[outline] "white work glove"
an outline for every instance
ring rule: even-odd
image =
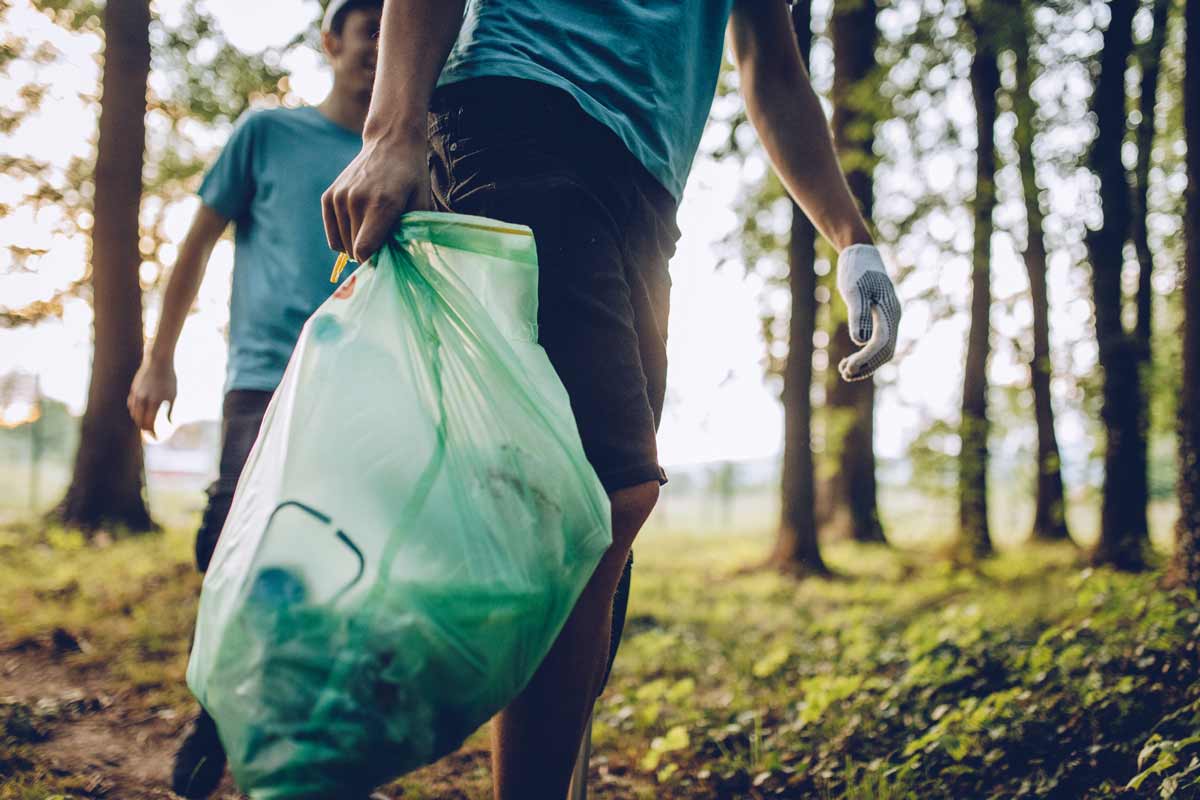
[[[837,288],[847,306],[849,335],[852,341],[862,349],[842,360],[838,366],[842,378],[847,381],[863,380],[871,376],[878,368],[892,359],[896,347],[898,327],[901,317],[901,307],[876,246],[858,244],[847,247],[839,256],[837,267]]]

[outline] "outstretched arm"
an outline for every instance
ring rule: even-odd
[[[788,191],[821,234],[838,250],[838,287],[848,307],[851,339],[864,348],[843,361],[838,367],[845,380],[865,379],[893,356],[901,308],[870,233],[842,172],[825,115],[803,64],[784,0],[737,0],[728,29],[748,114],[775,168]]]
[[[174,353],[182,328],[202,281],[211,252],[228,223],[228,219],[203,203],[198,210],[180,248],[177,259],[168,279],[156,333],[133,380],[127,402],[131,416],[139,428],[152,433],[159,407],[165,402],[172,407],[176,396],[176,377],[174,369]]]

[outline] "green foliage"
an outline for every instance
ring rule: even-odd
[[[32,439],[36,436],[42,456],[66,461],[74,452],[79,433],[78,419],[71,415],[67,405],[55,400],[44,397],[41,401],[41,415],[36,421],[11,428],[0,428],[0,463],[11,464],[23,464],[30,456]]]
[[[1078,570],[1070,547],[1035,547],[997,557],[977,572],[962,572],[918,552],[883,552],[841,543],[826,549],[842,580],[796,583],[774,574],[736,572],[740,562],[761,552],[764,542],[746,537],[699,539],[653,533],[640,545],[626,638],[609,688],[597,707],[594,750],[637,796],[707,800],[728,797],[900,798],[1187,797],[1198,788],[1200,749],[1200,615],[1194,594],[1162,592],[1156,575],[1124,576],[1104,570]],[[111,692],[148,711],[191,707],[182,678],[199,580],[191,564],[190,533],[170,531],[165,537],[122,539],[100,547],[62,530],[9,529],[0,532],[0,626],[8,643],[63,628],[84,648],[69,657],[80,666],[109,677]],[[69,704],[50,707],[0,701],[0,771],[8,771],[0,800],[69,795],[81,779],[46,770],[38,737],[74,713]],[[455,780],[472,796],[485,796],[486,767],[478,761]],[[399,781],[407,796],[443,796],[416,776]]]
[[[189,696],[183,676],[200,576],[193,567],[190,532],[176,531],[161,537],[102,538],[103,547],[87,545],[80,533],[60,529],[0,528],[0,628],[7,644],[61,629],[80,641],[83,651],[74,656],[78,663],[102,665],[134,692],[130,701],[149,708],[173,705],[183,709]]]
[[[1189,760],[1200,752],[1189,738],[1200,730],[1199,667],[1195,642],[1200,626],[1194,595],[1159,591],[1155,576],[1123,576],[1106,571],[1076,570],[1070,548],[1033,549],[999,557],[974,574],[941,565],[919,566],[916,554],[872,562],[845,545],[832,548],[831,561],[847,580],[794,584],[770,574],[715,579],[674,563],[669,552],[696,551],[699,541],[640,550],[631,624],[612,689],[599,706],[605,748],[628,749],[646,772],[686,797],[764,796],[961,798],[1118,797],[1139,773],[1141,792],[1187,787],[1200,775]],[[669,733],[683,726],[691,749],[677,751],[666,748]],[[668,700],[665,688],[689,676],[695,683],[678,700]],[[720,559],[721,544],[713,543],[710,558]]]
[[[211,14],[200,4],[186,3],[177,22],[169,26],[156,16],[151,21],[152,66],[148,107],[141,246],[143,260],[157,267],[150,274],[161,277],[167,265],[161,253],[167,241],[163,226],[169,207],[192,192],[206,163],[216,154],[210,147],[197,145],[197,132],[228,125],[255,102],[277,103],[291,99],[282,60],[288,49],[315,43],[313,31],[306,32],[284,46],[259,53],[244,53],[228,43]],[[0,209],[1,218],[17,207],[54,210],[52,233],[65,237],[86,236],[90,231],[95,131],[79,132],[92,142],[91,155],[58,165],[15,153],[0,160],[0,175],[19,182],[23,196]],[[32,79],[19,92],[19,103],[0,112],[0,141],[40,113],[53,113],[41,107],[49,87],[46,76],[51,67],[61,67],[65,56],[47,42],[32,41],[7,27],[0,37],[0,65],[23,61],[31,68]],[[89,0],[35,0],[33,5],[55,23],[79,37],[101,38],[103,4]],[[87,275],[60,288],[51,298],[16,308],[0,307],[0,327],[31,324],[62,313],[64,299],[86,295]],[[14,269],[36,271],[40,253],[30,251],[23,240],[6,242]],[[83,89],[82,100],[99,109],[99,84]],[[8,11],[0,6],[0,20]],[[157,278],[146,281],[149,289]]]
[[[928,496],[945,497],[953,496],[956,488],[957,468],[958,433],[952,425],[942,419],[932,419],[911,440],[908,451],[915,487]]]

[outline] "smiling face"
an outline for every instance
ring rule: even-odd
[[[374,4],[350,8],[341,14],[332,29],[322,35],[323,46],[334,72],[334,84],[337,90],[353,93],[369,93],[373,84],[377,60],[377,50],[382,10],[380,6]]]

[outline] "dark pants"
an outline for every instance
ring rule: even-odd
[[[222,436],[218,476],[207,490],[208,500],[197,535],[195,546],[197,565],[201,572],[206,571],[229,512],[237,484],[262,423],[272,392],[248,390],[231,390],[224,398],[222,413]]]

